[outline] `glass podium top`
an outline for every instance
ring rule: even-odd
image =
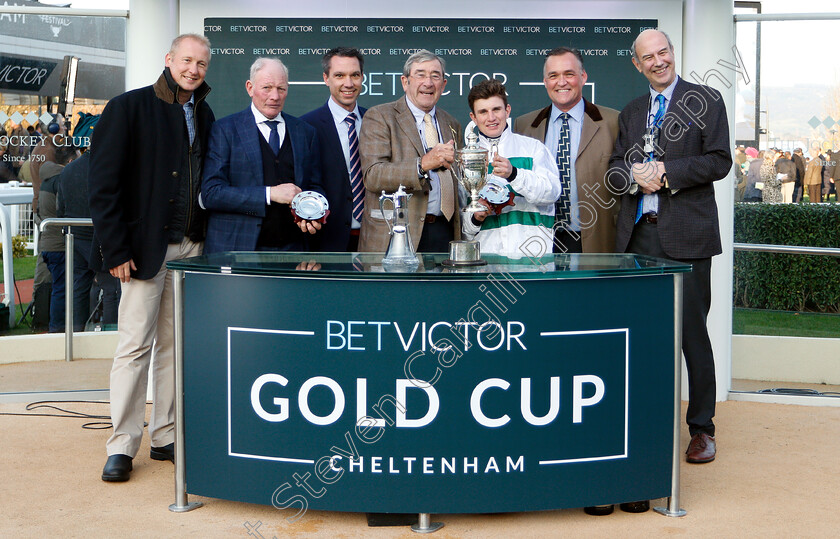
[[[552,279],[585,278],[608,276],[634,276],[689,272],[692,265],[669,260],[634,254],[557,254],[534,258],[524,257],[515,259],[497,255],[484,254],[485,265],[452,267],[443,263],[449,258],[445,253],[417,254],[417,267],[382,265],[383,253],[319,253],[297,252],[223,252],[167,262],[168,269],[191,272],[304,278],[394,280],[449,280],[486,279],[488,274],[506,273],[518,279]]]

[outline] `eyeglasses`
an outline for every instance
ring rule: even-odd
[[[441,81],[443,77],[440,73],[436,72],[429,74],[422,72],[416,72],[410,75],[414,79],[418,82],[423,82],[429,79],[433,82],[437,82]]]

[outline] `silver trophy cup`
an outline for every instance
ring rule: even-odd
[[[478,136],[471,132],[466,136],[467,144],[464,148],[457,149],[455,161],[452,168],[457,180],[470,194],[470,204],[463,210],[469,213],[487,211],[487,207],[479,203],[479,192],[484,186],[487,180],[489,160],[489,151],[478,146]]]

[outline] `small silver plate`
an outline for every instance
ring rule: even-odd
[[[327,199],[319,193],[314,191],[302,191],[295,196],[291,203],[291,208],[298,217],[305,220],[318,220],[325,216],[329,206]]]
[[[506,184],[496,178],[490,177],[485,185],[479,192],[480,197],[495,205],[502,204],[508,201],[510,192]]]

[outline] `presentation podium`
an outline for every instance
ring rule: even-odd
[[[579,507],[668,497],[668,506],[657,510],[672,517],[685,514],[679,507],[680,364],[682,277],[692,266],[634,254],[578,254],[516,259],[486,255],[487,266],[450,268],[443,265],[446,254],[418,255],[419,267],[405,271],[382,268],[381,253],[236,253],[201,256],[167,263],[174,272],[176,360],[176,498],[172,511],[191,510],[187,494],[273,505],[297,519],[308,509],[378,513],[497,513]]]

